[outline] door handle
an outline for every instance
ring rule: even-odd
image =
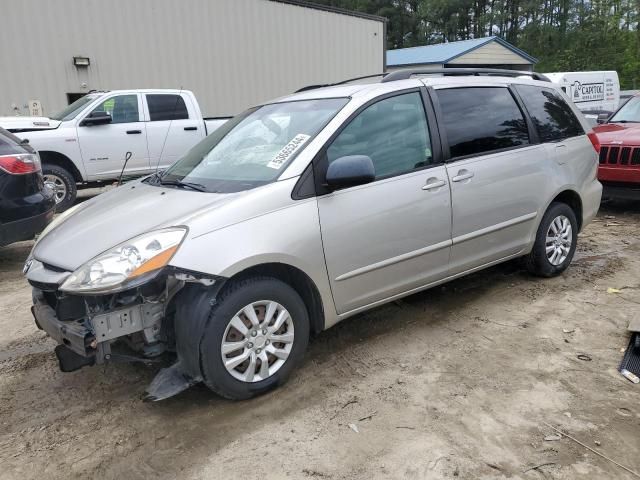
[[[197,127],[195,126],[188,126],[183,128],[185,129],[183,130],[188,131],[193,131],[197,130]]]
[[[426,184],[421,188],[424,190],[431,190],[439,188],[445,185],[446,185],[446,181],[438,179],[434,177],[429,179],[428,179]]]
[[[140,134],[143,132],[140,130],[128,130],[127,129],[126,134]]]
[[[464,169],[463,169],[458,172],[458,174],[451,179],[454,182],[461,182],[470,179],[474,177],[474,173]]]

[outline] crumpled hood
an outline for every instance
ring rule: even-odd
[[[609,123],[607,124],[599,125],[593,128],[601,144],[606,145],[615,145],[636,146],[640,145],[640,123],[627,123],[623,124],[615,123]]]
[[[83,203],[73,212],[36,244],[32,252],[34,259],[72,272],[91,259],[123,242],[148,231],[160,228],[188,224],[188,219],[199,212],[223,205],[244,193],[223,194],[207,193],[153,186],[138,181],[127,184],[107,192]]]
[[[44,130],[54,129],[58,127],[61,122],[57,120],[53,120],[46,117],[11,116],[7,117],[0,117],[0,127],[10,131],[15,130],[27,131]]]

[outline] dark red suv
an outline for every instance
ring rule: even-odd
[[[598,177],[604,188],[602,197],[640,200],[640,95],[633,97],[604,122],[593,128],[599,144],[599,162]]]

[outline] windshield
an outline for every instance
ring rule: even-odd
[[[100,95],[85,95],[72,103],[59,112],[49,117],[54,120],[65,121],[71,120],[76,117],[83,107],[92,101]]]
[[[640,122],[640,97],[633,97],[625,104],[621,107],[619,111],[614,114],[608,121],[615,123]]]
[[[326,99],[287,102],[267,105],[250,110],[229,121],[203,140],[172,166],[161,177],[160,182],[167,184],[176,183],[197,185],[202,191],[226,193],[246,190],[275,181],[284,169],[309,142],[336,114],[348,102],[348,98]]]

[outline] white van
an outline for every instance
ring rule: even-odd
[[[559,84],[561,88],[584,114],[590,120],[596,119],[599,113],[612,113],[618,109],[620,97],[620,85],[617,71],[588,71],[586,72],[559,72],[543,74],[553,82]]]

